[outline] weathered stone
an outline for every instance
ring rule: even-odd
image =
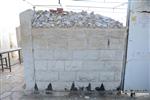
[[[32,26],[30,20],[28,20],[30,25],[25,22],[21,24],[23,32],[22,33],[23,40],[22,40],[24,44],[22,48],[23,48],[24,57],[25,73],[27,88],[33,88],[36,80],[37,84],[43,82],[42,84],[38,85],[39,89],[44,89],[43,85],[46,83],[46,87],[50,82],[54,87],[54,89],[59,90],[63,89],[67,87],[71,88],[70,87],[73,81],[77,84],[77,87],[81,87],[82,85],[87,86],[90,82],[93,89],[103,83],[107,90],[111,88],[115,89],[118,85],[121,80],[122,62],[123,62],[125,38],[126,38],[126,33],[125,35],[126,30],[125,28],[117,29],[121,24],[109,18],[105,17],[92,13],[88,14],[87,12],[78,12],[80,13],[69,12],[65,14],[58,14],[46,11],[38,11],[35,15],[32,21],[33,21]],[[31,84],[31,87],[28,86]]]
[[[64,61],[60,61],[56,60],[58,61],[48,61],[48,70],[53,71],[58,71],[56,72],[60,71],[64,71],[65,63]]]
[[[68,71],[77,71],[82,70],[82,61],[65,61],[65,70]]]
[[[82,82],[94,82],[98,81],[99,72],[98,74],[98,72],[94,72],[90,71],[89,72],[87,71],[85,72],[77,72],[77,81]]]
[[[103,16],[96,14],[93,13],[95,12],[91,12],[90,14],[85,11],[79,12],[78,13],[70,11],[65,14],[58,13],[46,11],[36,11],[33,17],[32,26],[35,27],[61,27],[65,28],[72,27],[82,27],[97,28],[95,27],[100,28],[122,28],[123,26],[123,24],[108,17]]]
[[[123,51],[119,50],[101,50],[100,53],[100,59],[103,60],[118,60],[122,61],[123,59]]]
[[[72,39],[68,39],[68,49],[75,50],[87,49],[87,42],[85,38],[84,39],[80,38],[81,39],[73,38]]]
[[[51,82],[52,81],[57,81],[58,79],[58,72],[48,71],[37,71],[35,72],[36,78],[36,80],[43,82],[46,81],[50,82],[49,81]]]
[[[54,59],[59,60],[68,60],[72,59],[72,51],[68,50],[55,50],[54,53]]]
[[[73,59],[76,60],[97,60],[99,57],[99,51],[97,50],[75,50],[77,51],[73,51]]]
[[[48,41],[48,48],[51,49],[67,49],[67,40],[62,38],[54,37],[56,38],[50,38]]]
[[[53,59],[53,51],[52,50],[48,50],[44,49],[46,50],[36,50],[34,51],[34,55],[35,59],[42,60],[43,60]]]
[[[62,81],[68,82],[72,82],[76,80],[76,74],[77,73],[73,72],[68,71],[70,72],[65,71],[67,72],[60,72],[59,75],[59,80]]]
[[[86,71],[103,71],[105,68],[105,63],[101,61],[92,60],[94,61],[90,60],[92,61],[83,61],[83,70]]]
[[[109,82],[110,82],[114,80],[114,72],[110,72],[106,71],[108,72],[101,72],[100,75],[100,80],[106,82],[104,81]]]
[[[47,70],[48,64],[49,63],[45,60],[35,60],[35,69],[38,70]]]
[[[104,38],[95,37],[93,38],[94,37],[89,37],[88,44],[88,49],[98,50],[101,49],[106,49],[107,47],[107,40]]]

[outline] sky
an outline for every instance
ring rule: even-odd
[[[19,26],[20,25],[19,18],[19,14],[27,9],[31,9],[33,8],[30,4],[30,3],[34,5],[59,5],[58,4],[58,0],[23,0],[1,0],[0,5],[0,33],[13,33],[15,32],[15,28]],[[95,13],[99,13],[99,14],[107,16],[124,23],[125,26],[126,18],[126,11],[127,5],[123,5],[117,8],[122,8],[120,9],[107,9],[110,8],[115,7],[121,4],[116,2],[126,2],[129,0],[84,0],[80,1],[76,0],[77,1],[69,0],[61,0],[61,4],[64,9],[64,10],[68,10],[79,11],[86,10],[89,12],[94,11]],[[47,10],[51,8],[56,9],[56,7],[52,7],[42,6],[43,7],[37,6],[36,9],[36,10],[41,9],[47,9]],[[96,7],[100,7],[102,8],[78,7],[70,7],[73,6],[89,6]],[[106,9],[104,8],[107,7]],[[58,7],[60,6],[56,6]],[[102,3],[103,2],[105,3]],[[112,3],[113,2],[115,3]]]

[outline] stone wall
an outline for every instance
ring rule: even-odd
[[[72,82],[76,82],[75,83],[77,87],[86,86],[91,83],[93,89],[103,83],[106,89],[114,89],[120,85],[123,60],[125,49],[126,28],[117,29],[105,28],[106,29],[94,28],[56,28],[58,27],[50,28],[32,28],[31,21],[33,12],[29,10],[25,12],[20,15],[21,19],[21,30],[22,46],[24,58],[24,64],[26,84],[26,89],[33,89],[35,82],[36,82],[40,90],[46,89],[49,83],[52,83],[53,89],[56,90],[64,90],[65,88],[70,89]]]

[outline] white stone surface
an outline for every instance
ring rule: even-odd
[[[116,39],[113,38],[109,39],[110,43],[109,48],[112,49],[116,49],[120,50],[125,48],[125,39]]]
[[[53,71],[58,71],[56,72],[60,71],[64,71],[65,67],[65,62],[63,61],[48,61],[48,70]]]
[[[101,49],[107,49],[108,45],[107,47],[107,39],[103,37],[104,38],[99,37],[101,38],[97,37],[89,37],[88,42],[88,49],[98,50]]]
[[[39,89],[43,89],[51,82],[55,90],[64,90],[64,88],[70,89],[73,80],[77,85],[78,87],[89,85],[87,84],[91,82],[93,90],[96,86],[100,86],[103,82],[107,89],[114,89],[119,86],[121,79],[122,63],[123,61],[125,40],[126,36],[126,29],[117,26],[112,23],[113,26],[106,27],[106,22],[100,24],[94,21],[91,25],[91,20],[95,19],[97,20],[99,19],[98,15],[92,14],[94,13],[88,14],[86,12],[78,13],[70,12],[66,15],[57,15],[53,13],[49,16],[50,12],[46,12],[40,11],[42,12],[37,12],[33,19],[32,26],[30,20],[22,16],[22,20],[26,20],[21,22],[22,46],[24,59],[25,73],[25,77],[28,89],[33,89],[33,85],[36,81],[39,86]],[[100,16],[101,20],[108,21],[107,26],[111,20],[107,18]],[[70,23],[70,19],[71,20],[75,21],[75,24]],[[89,20],[84,23],[87,16]],[[108,27],[116,27],[113,29]]]
[[[54,59],[53,56],[53,51],[51,50],[46,49],[42,50],[37,50],[36,48],[34,51],[34,55],[35,59],[42,60]]]
[[[65,61],[65,70],[68,71],[78,71],[82,70],[82,61]]]
[[[35,69],[38,70],[45,70],[45,72],[48,68],[48,61],[46,60],[35,60],[35,67],[36,65]]]
[[[59,27],[63,28],[74,27],[85,27],[96,28],[94,27],[101,28],[122,28],[123,26],[123,24],[110,18],[96,14],[93,13],[95,12],[87,13],[86,11],[78,12],[79,13],[73,12],[68,12],[56,13],[48,11],[43,11],[39,10],[41,11],[36,11],[33,17],[32,26],[35,27]]]
[[[107,72],[103,71],[105,72],[100,72],[100,80],[104,82],[108,82],[107,81],[109,82],[114,81],[114,72]]]
[[[48,49],[48,41],[45,39],[43,37],[43,40],[41,36],[40,38],[37,38],[33,40],[33,44],[35,45],[33,45],[35,49]],[[41,42],[41,40],[42,40],[42,41]]]
[[[68,82],[72,82],[76,80],[76,73],[74,72],[67,71],[69,72],[66,71],[64,72],[60,72],[59,75],[59,80],[62,81]]]
[[[87,49],[87,40],[84,38],[72,38],[70,39],[69,37],[68,42],[68,49],[72,50],[76,49],[74,50],[82,50],[85,49],[83,50]]]
[[[121,60],[122,62],[123,58],[123,51],[119,50],[101,50],[100,52],[100,56],[101,58],[99,59],[106,60]]]
[[[99,78],[97,77],[99,77],[99,73],[97,72],[89,71],[85,71],[87,72],[77,72],[77,81],[82,82],[98,82]]]
[[[52,37],[54,38],[49,38],[48,41],[48,48],[51,49],[67,49],[67,39],[56,37]]]
[[[102,70],[107,71],[112,71],[116,72],[117,71],[121,72],[122,71],[122,67],[123,65],[122,61],[118,61],[113,60],[109,61],[104,61],[104,66]]]
[[[36,76],[35,77],[37,81],[42,81],[40,82],[45,81],[49,82],[54,81],[58,81],[58,72],[50,71],[43,71],[39,70],[41,71],[36,71],[35,74]]]
[[[103,71],[101,70],[105,69],[105,63],[103,61],[99,61],[93,60],[95,61],[83,61],[83,70],[86,71]]]
[[[55,50],[54,53],[54,59],[59,60],[68,60],[72,59],[72,51],[70,50]]]
[[[76,50],[74,51],[73,52],[73,59],[76,60],[97,60],[99,57],[99,50]]]
[[[114,74],[115,81],[117,81],[121,80],[121,76],[120,78],[121,75],[121,72],[120,71],[116,71]]]

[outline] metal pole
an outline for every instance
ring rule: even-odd
[[[61,0],[58,0],[58,4],[61,4],[60,1]]]
[[[131,4],[131,0],[128,0],[128,4],[127,15],[126,25],[127,29],[127,34],[126,41],[125,50],[125,54],[123,62],[123,68],[122,73],[121,86],[121,90],[124,91],[124,88],[125,76],[126,67],[127,59],[128,45],[129,32],[130,20],[130,14],[131,10],[130,12]]]

